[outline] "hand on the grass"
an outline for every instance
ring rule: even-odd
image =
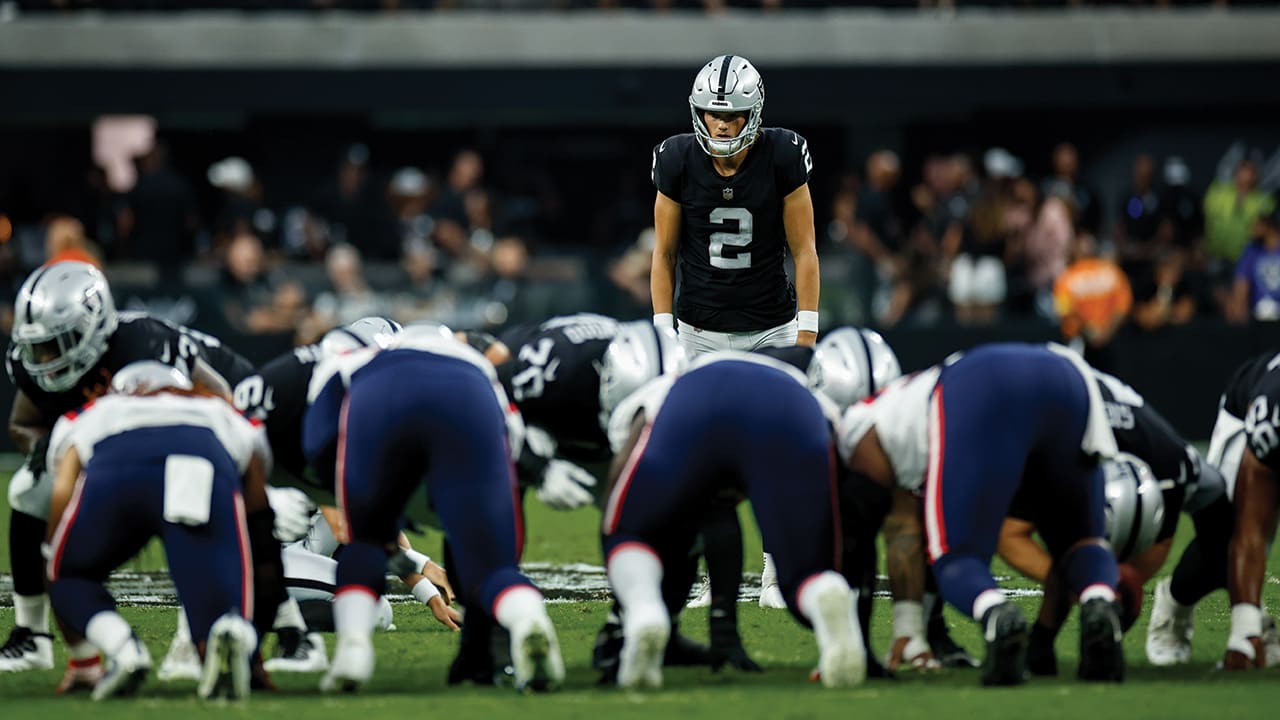
[[[1222,669],[1227,670],[1237,670],[1260,669],[1266,667],[1266,651],[1261,638],[1256,635],[1245,639],[1253,648],[1253,658],[1249,657],[1243,652],[1229,648],[1225,652],[1222,662]]]
[[[462,617],[458,611],[446,604],[442,596],[434,596],[426,603],[437,620],[443,625],[454,631],[458,631],[461,627]]]
[[[885,664],[888,671],[894,671],[906,667],[923,671],[931,671],[940,669],[941,665],[935,658],[927,641],[923,637],[899,637],[894,640]]]
[[[444,597],[447,604],[451,604],[456,601],[456,596],[447,578],[447,574],[444,568],[432,561],[428,561],[421,570],[421,574],[436,586]]]

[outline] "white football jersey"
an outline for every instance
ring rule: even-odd
[[[941,371],[937,365],[924,371],[903,377],[889,384],[874,398],[852,405],[845,413],[840,424],[837,448],[845,465],[857,444],[872,426],[876,429],[878,439],[893,468],[898,487],[909,490],[916,490],[923,485],[928,459],[928,434],[927,421],[931,394],[936,386]]]
[[[234,460],[240,473],[244,472],[255,453],[263,460],[266,471],[270,473],[271,453],[264,429],[259,424],[244,417],[232,406],[220,398],[184,396],[165,393],[150,396],[104,395],[77,412],[67,413],[57,421],[51,434],[46,466],[53,469],[69,447],[75,448],[82,464],[88,464],[96,446],[105,439],[133,430],[148,428],[187,426],[206,428],[212,431]]]

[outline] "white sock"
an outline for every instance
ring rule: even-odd
[[[1004,593],[998,589],[988,589],[979,594],[975,600],[972,609],[972,615],[976,621],[981,622],[987,611],[991,608],[1004,603],[1008,601]]]
[[[545,615],[544,600],[542,594],[534,588],[526,585],[516,585],[503,590],[496,600],[493,612],[497,622],[510,631],[516,623],[525,618]]]
[[[70,645],[68,650],[71,663],[77,666],[82,666],[87,663],[83,661],[97,660],[99,656],[99,649],[91,642],[84,640]]]
[[[27,628],[38,633],[48,633],[50,606],[47,594],[31,595],[32,596],[13,594],[16,625]]]
[[[306,630],[306,624],[302,616],[298,603],[292,596],[288,596],[278,607],[276,618],[273,626],[273,630],[278,630],[286,628],[292,628],[304,631]]]
[[[1079,601],[1082,605],[1087,602],[1093,599],[1101,599],[1110,602],[1115,600],[1116,596],[1114,589],[1102,583],[1095,583],[1086,587],[1080,594]]]
[[[185,607],[179,607],[180,611],[178,615],[177,626],[175,632],[175,639],[182,643],[193,643],[192,635]]]
[[[123,618],[120,614],[113,610],[97,612],[88,622],[85,634],[86,638],[109,657],[119,652],[129,640],[132,634],[132,628]]]
[[[825,621],[821,614],[818,601],[824,589],[842,586],[847,589],[849,584],[841,575],[833,571],[824,571],[805,580],[801,586],[797,599],[799,612],[814,626],[815,633],[820,637],[825,637],[826,628],[824,626]]]
[[[761,586],[764,587],[771,585],[777,584],[776,566],[771,553],[765,552],[763,555],[763,560]]]
[[[664,605],[661,593],[661,584],[663,577],[663,566],[656,553],[649,546],[639,543],[625,543],[611,553],[607,561],[607,577],[616,597],[624,610],[624,617],[627,608],[648,604]]]
[[[345,636],[362,637],[367,638],[372,634],[377,615],[378,597],[365,587],[349,586],[340,590],[335,596],[333,603],[333,610],[335,629],[339,641]]]

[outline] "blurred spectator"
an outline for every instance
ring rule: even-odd
[[[399,259],[400,248],[383,197],[370,178],[368,147],[362,144],[349,146],[340,161],[335,177],[321,192],[315,202],[314,213],[329,223],[329,241],[336,244],[349,243],[370,259],[389,260]]]
[[[218,289],[222,300],[222,312],[225,323],[240,333],[253,334],[274,333],[292,330],[297,324],[296,299],[291,292],[280,293],[268,279],[262,242],[250,231],[240,231],[233,236],[226,247],[224,264]]]
[[[637,319],[647,317],[651,311],[651,298],[650,277],[652,253],[656,243],[655,230],[651,227],[641,232],[634,243],[627,248],[621,255],[610,262],[608,268],[608,276],[613,286],[618,292],[613,293],[615,300],[609,314],[620,319]]]
[[[431,214],[439,220],[447,220],[463,225],[468,224],[468,215],[466,207],[466,196],[473,190],[480,189],[484,174],[484,164],[480,155],[473,150],[463,149],[455,155],[443,189]]]
[[[85,172],[84,180],[79,199],[79,208],[76,214],[88,236],[93,238],[98,246],[110,250],[116,243],[118,205],[119,200],[108,184],[106,171],[99,165],[91,163]]]
[[[1095,367],[1107,372],[1113,364],[1110,354],[1111,343],[1129,315],[1133,302],[1133,294],[1127,278],[1115,262],[1097,256],[1096,242],[1089,234],[1080,233],[1074,243],[1074,261],[1054,282],[1054,305],[1061,322],[1062,335],[1078,347],[1083,346],[1083,355]]]
[[[220,254],[233,238],[242,233],[252,233],[261,238],[274,239],[276,231],[276,218],[273,212],[263,206],[263,190],[250,165],[244,158],[232,156],[215,163],[208,168],[206,176],[210,185],[221,190],[221,195],[213,224],[214,252]]]
[[[1028,288],[1036,297],[1037,311],[1048,316],[1055,316],[1046,304],[1055,280],[1066,270],[1076,236],[1074,221],[1074,209],[1068,200],[1058,195],[1044,198],[1037,214],[1035,223],[1028,230],[1024,244],[1025,278]]]
[[[988,179],[973,206],[968,231],[962,234],[960,248],[949,267],[948,295],[954,307],[957,321],[964,324],[989,324],[995,321],[1000,307],[1006,299],[1007,289],[1005,260],[1010,235],[1021,228],[1012,222],[1015,217],[1008,212],[1014,204],[1012,190],[1022,172],[1022,162],[1003,148],[993,148],[984,155],[984,165]]]
[[[403,253],[409,243],[424,241],[431,237],[434,230],[435,220],[427,211],[431,199],[432,185],[427,175],[417,168],[405,167],[396,171],[388,186],[388,201],[397,224],[398,239]]]
[[[1119,198],[1116,208],[1116,222],[1114,230],[1114,239],[1119,259],[1131,275],[1151,265],[1157,250],[1155,242],[1164,215],[1155,183],[1156,164],[1152,156],[1144,153],[1134,158],[1131,185]]]
[[[306,325],[306,336],[317,338],[332,327],[348,323],[365,316],[389,314],[391,303],[371,289],[364,275],[361,255],[356,248],[348,244],[338,244],[331,247],[326,257],[326,272],[332,289],[319,294],[313,305],[313,312]]]
[[[167,146],[158,141],[150,151],[138,159],[138,180],[125,197],[125,204],[118,217],[120,245],[115,251],[116,258],[153,262],[165,268],[171,268],[195,259],[194,237],[199,221],[195,202],[188,182],[169,167]]]
[[[101,253],[86,237],[82,223],[73,217],[63,215],[52,218],[47,224],[46,237],[46,265],[64,261],[78,261],[87,263],[102,268]]]
[[[1076,211],[1077,227],[1096,236],[1099,227],[1101,211],[1097,193],[1085,185],[1079,177],[1079,160],[1077,148],[1068,141],[1055,146],[1052,157],[1053,172],[1041,182],[1041,193],[1046,199],[1054,195],[1070,200]]]
[[[1132,278],[1134,301],[1133,319],[1140,328],[1150,331],[1166,325],[1180,325],[1189,322],[1197,312],[1202,289],[1197,282],[1198,276],[1187,268],[1187,250],[1166,247],[1155,259],[1150,273]]]
[[[1165,159],[1163,167],[1164,186],[1161,195],[1160,205],[1162,218],[1173,243],[1183,248],[1190,248],[1203,234],[1203,222],[1200,200],[1189,187],[1190,179],[1190,171],[1184,159],[1175,155]]]
[[[530,261],[529,249],[521,238],[514,236],[506,236],[494,242],[491,255],[492,283],[488,291],[482,294],[490,303],[483,313],[486,324],[494,327],[546,319],[533,316],[538,311],[526,301],[526,291]]]
[[[855,214],[848,240],[857,251],[853,280],[858,291],[865,316],[870,316],[872,300],[877,287],[890,284],[895,272],[895,257],[902,250],[905,230],[894,192],[901,176],[899,157],[890,150],[879,150],[869,156],[866,163],[866,183],[858,193],[852,210]]]
[[[1274,322],[1280,319],[1280,210],[1271,214],[1259,217],[1255,223],[1256,239],[1245,248],[1237,266],[1230,299],[1226,307],[1227,320],[1234,323],[1244,323],[1250,320]]]
[[[879,324],[884,327],[892,327],[900,323],[915,325],[934,325],[941,319],[943,308],[940,278],[938,273],[939,251],[927,224],[922,222],[914,226],[896,263],[889,292],[877,300],[876,315]]]
[[[1220,174],[1210,186],[1204,198],[1205,237],[1204,250],[1211,263],[1218,266],[1210,269],[1219,278],[1233,266],[1251,239],[1254,220],[1270,213],[1277,207],[1273,197],[1259,189],[1257,166],[1251,159],[1241,159],[1227,178]]]

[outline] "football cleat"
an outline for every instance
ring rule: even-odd
[[[779,585],[775,582],[767,585],[762,585],[759,598],[759,607],[767,609],[788,609]]]
[[[0,648],[0,672],[21,672],[31,670],[47,670],[53,668],[52,635],[45,633],[37,633],[26,627],[15,626],[4,644]]]
[[[282,636],[276,656],[264,662],[264,668],[269,672],[294,673],[312,673],[326,671],[329,666],[323,637],[318,633],[310,632],[292,642],[286,643]]]
[[[73,693],[80,690],[93,690],[104,675],[104,667],[99,657],[95,656],[82,660],[70,660],[62,678],[55,691],[59,695]]]
[[[711,589],[709,577],[703,576],[699,584],[696,596],[687,602],[686,607],[693,608],[700,608],[709,607],[711,602]]]
[[[1275,617],[1268,614],[1263,616],[1263,630],[1261,638],[1263,642],[1266,654],[1266,659],[1267,667],[1272,667],[1280,663],[1280,630],[1277,629],[1277,622]]]
[[[565,671],[556,633],[550,619],[545,614],[540,617],[529,618],[510,629],[511,656],[514,668],[514,684],[517,691],[547,692],[558,688],[564,679]]]
[[[1029,639],[1026,620],[1020,608],[1014,603],[1005,601],[988,609],[981,620],[987,651],[981,665],[981,681],[984,686],[1021,684],[1025,681],[1027,648]]]
[[[856,615],[856,593],[845,584],[827,583],[808,591],[820,593],[816,600],[818,617],[812,619],[819,651],[818,678],[824,687],[832,688],[857,686],[864,682],[867,674],[867,655],[860,624]]]
[[[665,607],[659,604],[639,606],[628,611],[623,623],[624,640],[618,664],[617,684],[624,689],[634,689],[643,687],[660,688],[663,682],[662,665],[671,629],[670,620]]]
[[[105,671],[92,690],[92,700],[99,701],[111,697],[122,697],[134,694],[145,678],[151,666],[151,658],[145,645],[135,636],[131,636],[121,649],[107,658]]]
[[[1084,603],[1080,609],[1080,663],[1078,669],[1078,678],[1089,681],[1122,682],[1124,677],[1124,660],[1122,646],[1123,634],[1117,603],[1099,598],[1094,598]]]
[[[371,679],[375,663],[374,651],[370,637],[363,635],[339,636],[329,670],[320,683],[320,692],[329,693],[340,692],[351,693],[356,691]]]
[[[1164,578],[1154,588],[1151,616],[1149,622],[1145,646],[1148,661],[1154,666],[1166,666],[1189,663],[1191,658],[1191,642],[1193,634],[1193,607],[1179,605],[1171,595],[1169,578]]]
[[[201,662],[197,648],[189,636],[180,633],[175,635],[171,641],[169,648],[157,672],[157,678],[162,682],[167,682],[187,680],[198,681],[201,676]]]
[[[257,644],[257,633],[248,621],[235,615],[227,614],[219,618],[211,627],[197,691],[198,696],[203,699],[222,697],[233,700],[247,699],[250,691],[251,678],[250,661]]]

